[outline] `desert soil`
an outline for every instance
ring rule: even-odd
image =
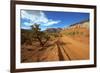
[[[21,62],[40,62],[55,61],[61,61],[70,60],[68,61],[77,60],[84,60],[89,59],[89,43],[84,43],[81,41],[76,40],[73,38],[69,36],[62,35],[62,37],[58,37],[53,41],[48,41],[47,44],[46,43],[44,47],[40,47],[38,41],[37,43],[35,42],[33,46],[29,45],[25,46],[27,45],[22,45],[21,56]]]

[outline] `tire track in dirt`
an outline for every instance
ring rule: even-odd
[[[63,46],[62,47],[64,51],[64,52],[68,58],[70,60],[71,60],[70,56],[68,54],[65,50]]]
[[[65,50],[63,46],[60,44],[62,42],[58,39],[56,42],[56,44],[58,48],[58,52],[59,60],[62,61],[66,60],[66,58],[64,56],[66,56],[68,60],[71,60],[70,56],[68,54]],[[64,54],[65,54],[66,55],[64,55]]]

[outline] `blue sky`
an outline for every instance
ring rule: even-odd
[[[72,24],[85,20],[89,19],[89,13],[85,13],[73,12],[60,12],[50,11],[46,11],[32,10],[21,10],[21,29],[31,29],[30,25],[31,26],[34,25],[36,22],[36,24],[40,24],[40,26],[41,30],[45,30],[47,28],[62,28],[67,27]]]

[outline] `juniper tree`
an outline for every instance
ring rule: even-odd
[[[47,36],[45,32],[41,31],[42,30],[38,27],[41,25],[37,24],[35,24],[32,26],[33,36],[36,40],[37,39],[41,46],[45,46],[44,45],[47,41],[49,38],[48,34]],[[43,41],[44,40],[46,41]]]

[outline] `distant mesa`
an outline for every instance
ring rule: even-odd
[[[51,32],[51,33],[54,32],[59,32],[63,29],[61,28],[48,28],[44,31]]]

